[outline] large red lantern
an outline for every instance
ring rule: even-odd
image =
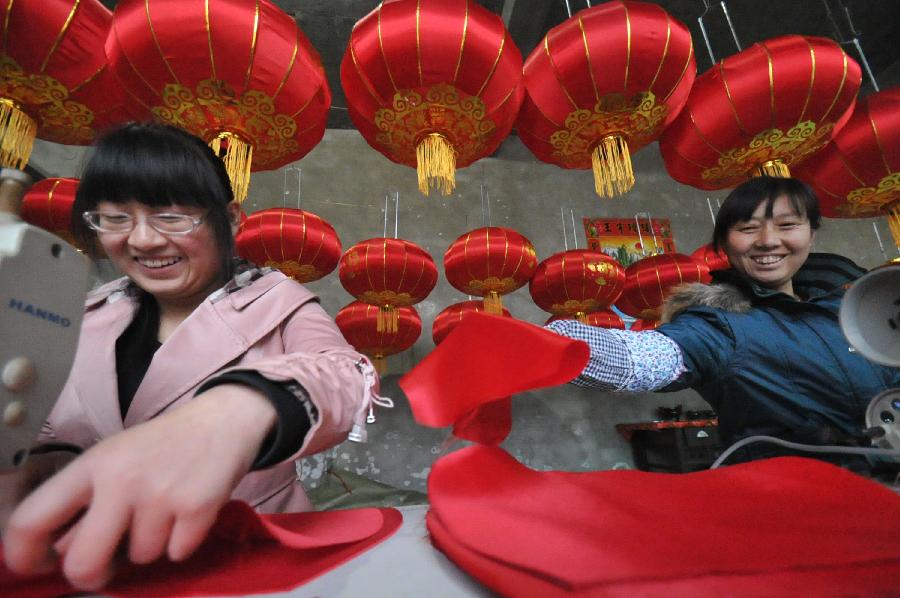
[[[386,358],[411,348],[421,334],[422,326],[420,317],[413,307],[402,307],[397,309],[397,328],[393,331],[387,331],[378,327],[379,308],[359,301],[354,301],[339,311],[335,318],[335,322],[347,341],[358,351],[371,357],[378,373],[383,375],[386,371]]]
[[[2,3],[0,7],[0,26],[2,30],[2,46],[0,50],[0,151],[0,166],[22,169],[27,164],[35,137],[70,145],[85,145],[92,142],[97,132],[113,123],[138,116],[136,111],[128,107],[106,64],[103,48],[112,17],[110,12],[97,0],[19,0]]]
[[[586,314],[584,323],[596,327],[612,329],[625,329],[625,324],[621,317],[613,311],[609,309],[603,309]],[[572,319],[566,316],[553,316],[545,322],[545,325],[557,320]]]
[[[444,254],[444,267],[448,283],[467,295],[483,296],[486,312],[500,314],[503,308],[500,296],[511,292],[525,285],[533,275],[537,266],[537,258],[535,248],[526,237],[511,229],[500,227],[483,227],[463,234],[452,243]]]
[[[710,272],[732,268],[729,260],[723,249],[717,251],[713,249],[711,242],[700,247],[691,254],[691,257],[700,263],[706,266]]]
[[[85,249],[77,245],[72,234],[72,224],[73,216],[72,211],[79,180],[70,178],[47,178],[39,181],[30,187],[24,195],[20,211],[21,218],[27,222],[48,231],[80,249]]]
[[[341,255],[341,243],[332,225],[315,214],[302,210],[289,208],[273,208],[253,213],[243,221],[235,238],[237,254],[259,265],[273,267],[301,283],[315,281],[329,274],[337,265]]]
[[[386,0],[355,25],[341,65],[341,78],[351,119],[369,144],[392,161],[417,168],[419,189],[426,196],[432,187],[449,196],[455,185],[455,170],[493,153],[510,131],[524,96],[521,80],[522,62],[521,55],[499,17],[471,0]]]
[[[627,192],[634,184],[630,155],[659,137],[663,130],[678,114],[687,100],[696,72],[690,30],[657,4],[616,0],[583,10],[550,31],[524,63],[524,80],[527,93],[516,127],[521,139],[539,159],[570,169],[593,169],[597,195],[609,197]]]
[[[676,253],[664,253],[644,258],[630,265],[625,271],[624,289],[616,305],[621,311],[635,318],[657,320],[661,317],[660,311],[672,288],[680,284],[696,282],[708,283],[711,279],[708,267],[688,256]]]
[[[414,305],[427,297],[437,283],[437,268],[431,256],[415,243],[401,239],[375,238],[358,243],[347,250],[341,258],[339,264],[339,278],[344,288],[357,299],[380,308],[377,322],[379,331],[397,332],[397,308]]]
[[[811,185],[818,195],[823,216],[839,218],[869,217],[887,215],[896,246],[900,249],[900,87],[893,87],[871,95],[859,101],[851,118],[831,144],[801,166],[795,175]]]
[[[180,0],[122,0],[116,7],[105,50],[112,69],[134,100],[151,110],[158,120],[181,127],[207,141],[224,160],[238,201],[245,200],[251,170],[275,169],[301,158],[323,137],[331,96],[320,58],[292,17],[267,0],[248,2],[213,0],[187,2]]]
[[[469,314],[483,311],[487,313],[484,302],[476,300],[471,300],[453,304],[444,309],[435,317],[432,327],[432,338],[435,345],[440,344],[449,333]],[[512,317],[510,313],[507,309],[501,308],[501,313],[496,315],[500,315],[504,317]]]
[[[825,145],[845,124],[853,108],[861,80],[861,69],[834,40],[824,38],[787,35],[756,44],[740,53],[726,58],[697,78],[685,108],[661,136],[660,149],[669,174],[681,183],[708,190],[732,187],[755,175],[790,176],[790,166],[798,164]]]
[[[617,261],[599,251],[575,249],[555,254],[540,263],[529,284],[529,291],[535,303],[542,309],[556,315],[574,317],[584,322],[588,313],[609,307],[621,294],[625,279],[625,272]]]

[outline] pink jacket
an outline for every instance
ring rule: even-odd
[[[86,448],[122,430],[148,420],[191,399],[196,389],[207,379],[229,369],[254,369],[270,379],[281,381],[294,379],[307,390],[320,418],[307,435],[302,448],[288,460],[267,469],[246,474],[231,496],[249,503],[261,512],[288,512],[308,510],[312,507],[296,477],[294,458],[322,451],[343,441],[352,429],[364,439],[365,414],[377,395],[377,377],[369,361],[348,345],[332,320],[319,305],[311,291],[274,270],[245,287],[228,294],[218,291],[206,299],[172,334],[157,351],[123,421],[119,408],[115,362],[115,343],[134,317],[138,302],[124,291],[129,282],[125,277],[102,286],[88,296],[77,352],[70,376],[42,431],[41,439],[67,442]]]

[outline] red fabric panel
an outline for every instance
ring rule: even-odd
[[[522,391],[563,384],[578,376],[586,365],[589,357],[589,349],[586,343],[568,338],[526,322],[477,312],[467,315],[439,345],[398,382],[408,398],[416,421],[425,426],[441,427],[453,424],[474,408]]]
[[[436,462],[429,480],[430,510],[427,521],[433,542],[468,572],[500,594],[553,596],[568,592],[575,595],[796,596],[890,595],[897,589],[896,576],[900,566],[900,497],[885,487],[826,463],[802,458],[770,459],[708,471],[679,475],[628,471],[577,472],[532,472],[497,447],[469,446]]]
[[[234,595],[264,592],[285,591],[298,586],[328,571],[390,537],[402,523],[400,511],[390,508],[259,515],[244,503],[233,501],[224,507],[206,541],[190,559],[180,564],[162,560],[147,566],[120,565],[111,584],[103,590],[103,595],[146,598],[203,595]],[[56,572],[36,578],[16,577],[0,563],[0,595],[33,598],[68,594],[76,591]]]

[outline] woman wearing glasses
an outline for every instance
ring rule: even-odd
[[[73,445],[86,451],[27,498],[12,516],[3,542],[7,563],[16,572],[34,572],[53,549],[61,555],[64,573],[78,588],[98,588],[110,579],[112,556],[122,541],[132,562],[147,563],[165,555],[174,560],[186,559],[202,541],[221,507],[229,498],[244,500],[262,512],[298,511],[312,508],[296,479],[294,459],[335,445],[348,437],[364,439],[364,418],[371,402],[377,402],[377,378],[369,361],[352,349],[310,291],[276,271],[233,261],[233,235],[240,217],[222,161],[199,139],[177,129],[156,124],[130,124],[102,138],[81,179],[74,208],[83,217],[75,233],[90,244],[96,242],[125,276],[89,294],[76,358],[68,382],[43,429],[42,440]]]

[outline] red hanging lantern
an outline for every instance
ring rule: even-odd
[[[70,178],[48,178],[39,181],[30,187],[23,198],[20,210],[20,215],[23,220],[31,224],[39,227],[61,238],[70,244],[84,251],[84,248],[77,245],[72,234],[72,224],[73,216],[72,211],[79,180]]]
[[[861,80],[861,69],[834,40],[824,38],[787,35],[756,44],[740,53],[724,59],[696,79],[686,106],[661,137],[660,148],[668,172],[676,181],[705,190],[733,187],[755,175],[790,176],[790,166],[798,164],[825,145],[845,124],[853,108]]]
[[[3,3],[0,9],[2,36],[0,43],[0,166],[22,169],[27,164],[35,137],[70,145],[90,145],[98,132],[113,123],[137,117],[138,113],[127,104],[106,63],[103,48],[112,17],[110,12],[97,0],[17,0]]]
[[[592,326],[611,329],[625,329],[625,324],[621,317],[613,311],[609,309],[601,309],[587,314],[584,320],[584,323]],[[565,316],[553,316],[545,322],[545,325],[555,321],[567,319],[573,319]]]
[[[347,250],[339,261],[339,276],[342,286],[357,299],[380,308],[378,319],[378,331],[397,332],[397,308],[414,305],[427,297],[437,283],[437,268],[431,256],[416,244],[402,239],[375,238],[358,243]]]
[[[382,376],[386,371],[386,357],[406,350],[413,346],[421,334],[422,326],[420,317],[413,307],[402,307],[397,309],[397,329],[391,332],[378,327],[379,308],[359,301],[354,301],[339,311],[335,318],[335,322],[347,341],[358,351],[372,358],[376,369]]]
[[[710,272],[732,268],[727,256],[722,249],[717,251],[713,249],[712,244],[709,243],[700,247],[691,254],[691,258],[706,266]]]
[[[341,244],[335,229],[326,221],[314,214],[303,210],[288,208],[275,208],[254,212],[243,221],[235,238],[237,254],[259,265],[277,268],[286,275],[302,283],[318,280],[330,273],[337,265],[341,255]]]
[[[252,2],[213,0],[186,2],[179,0],[122,0],[116,7],[106,49],[110,66],[131,97],[152,112],[158,120],[180,127],[206,140],[224,160],[238,201],[245,200],[251,170],[274,169],[303,158],[323,137],[331,96],[320,58],[292,17],[267,0]]]
[[[688,256],[676,253],[666,253],[646,257],[630,265],[625,271],[624,290],[616,305],[621,311],[635,318],[656,320],[660,318],[660,310],[671,289],[679,284],[697,282],[707,283],[711,280],[708,267]]]
[[[503,310],[501,295],[507,294],[525,285],[533,275],[537,266],[537,258],[535,248],[526,237],[511,229],[500,227],[483,227],[463,234],[452,243],[444,254],[444,267],[448,282],[455,288],[468,295],[483,296],[486,312],[500,314]]]
[[[851,218],[887,215],[895,243],[900,249],[900,87],[893,87],[871,95],[859,101],[852,116],[833,142],[799,168],[795,175],[811,185],[818,195],[823,216],[839,218]]]
[[[522,58],[500,18],[471,0],[386,0],[355,25],[341,65],[341,78],[351,119],[369,144],[394,162],[417,168],[419,190],[427,196],[432,187],[449,196],[455,185],[455,170],[493,153],[510,131],[522,101],[524,90],[521,84]]]
[[[661,321],[657,319],[636,319],[631,325],[629,329],[636,332],[639,331],[654,330],[661,325]]]
[[[484,311],[488,313],[484,301],[471,300],[452,304],[440,312],[435,318],[432,327],[432,338],[435,345],[440,344],[449,333],[469,314]],[[501,315],[504,317],[512,317],[509,311],[502,307],[502,313],[493,315]]]
[[[540,159],[568,169],[593,169],[596,193],[609,198],[627,192],[634,184],[630,155],[656,139],[684,106],[695,77],[696,67],[689,29],[656,4],[616,0],[585,9],[551,30],[524,63],[524,80],[527,93],[516,127],[521,140]]]
[[[529,291],[535,303],[542,309],[556,315],[574,317],[584,322],[588,313],[607,308],[618,298],[622,291],[625,279],[625,272],[617,261],[601,252],[592,250],[570,250],[553,255],[540,263],[529,284]]]

